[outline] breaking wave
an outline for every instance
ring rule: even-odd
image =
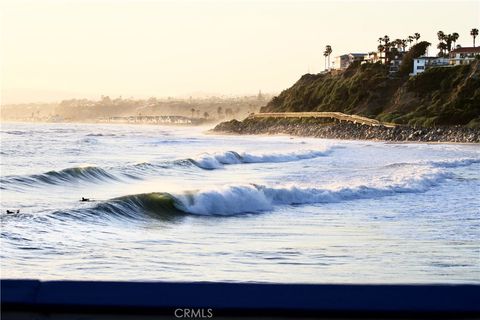
[[[217,189],[203,191],[174,196],[177,201],[176,207],[184,212],[203,215],[230,215],[242,213],[251,213],[271,210],[275,205],[296,205],[320,203],[328,203],[391,196],[402,193],[420,193],[428,190],[442,181],[450,177],[450,174],[435,170],[430,172],[404,179],[398,178],[386,182],[380,181],[367,185],[332,187],[319,188],[315,187],[286,186],[282,187],[272,187],[261,185],[236,185],[228,186]]]
[[[8,185],[14,185],[31,186],[37,184],[50,184],[55,185],[80,181],[91,182],[120,181],[124,178],[139,179],[150,175],[159,169],[167,169],[177,166],[183,167],[193,165],[199,168],[208,170],[217,169],[229,164],[279,162],[294,161],[324,156],[330,153],[332,149],[327,149],[323,151],[307,151],[294,153],[276,154],[252,154],[244,153],[240,154],[234,151],[228,151],[223,153],[213,154],[204,154],[198,158],[194,159],[184,159],[172,161],[152,162],[143,162],[112,168],[102,168],[94,166],[68,168],[60,171],[51,171],[44,173],[25,176],[7,176],[1,179],[2,184],[1,189],[6,189]]]
[[[388,180],[380,179],[367,185],[328,187],[278,186],[270,186],[251,184],[223,186],[219,188],[186,192],[181,194],[163,193],[149,193],[124,196],[96,204],[94,207],[82,212],[85,214],[97,216],[102,213],[112,216],[126,217],[135,219],[144,215],[161,217],[168,215],[190,214],[199,215],[227,216],[245,213],[257,213],[272,210],[275,206],[284,205],[296,205],[330,203],[346,201],[353,201],[363,199],[372,199],[389,196],[393,196],[404,193],[423,193],[452,176],[447,173],[432,169],[433,170],[416,171],[408,177],[402,176],[394,177]]]
[[[116,198],[103,202],[99,202],[90,207],[61,212],[54,212],[50,217],[59,218],[69,217],[87,222],[91,219],[103,218],[130,219],[137,220],[151,216],[158,218],[163,218],[176,217],[184,213],[176,207],[176,199],[171,195],[167,193],[157,193],[149,193],[125,196]]]
[[[307,150],[298,152],[282,153],[259,154],[239,153],[233,151],[229,151],[221,153],[216,153],[212,154],[206,153],[194,159],[187,159],[193,164],[203,169],[217,169],[227,165],[247,163],[276,163],[296,161],[315,158],[328,155],[332,152],[333,148],[327,148],[320,151]]]

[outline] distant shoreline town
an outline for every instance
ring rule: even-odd
[[[190,124],[194,125],[222,121],[235,118],[239,119],[244,118],[249,114],[257,112],[273,96],[259,91],[257,95],[234,97],[178,98],[169,97],[164,99],[152,97],[148,99],[140,99],[103,96],[98,100],[80,99],[74,99],[64,100],[59,103],[33,103],[2,105],[1,114],[2,121],[49,122],[83,122],[155,124]]]

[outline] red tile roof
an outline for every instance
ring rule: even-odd
[[[455,49],[449,52],[452,53],[479,53],[480,55],[480,47],[460,47],[462,48]]]

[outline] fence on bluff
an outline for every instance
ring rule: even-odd
[[[356,115],[350,115],[339,112],[286,112],[282,113],[256,113],[249,116],[251,118],[326,118],[335,119],[339,121],[345,121],[362,124],[364,125],[375,126],[395,127],[396,125],[392,123],[381,122],[377,120],[369,118]]]

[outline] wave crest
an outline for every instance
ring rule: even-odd
[[[98,217],[99,212],[114,216],[126,217],[136,219],[146,216],[164,217],[170,215],[176,216],[183,214],[227,216],[245,213],[257,213],[272,210],[275,206],[284,205],[296,205],[330,203],[363,199],[372,199],[389,196],[393,196],[403,193],[422,193],[437,185],[446,179],[451,178],[450,174],[435,169],[416,171],[414,175],[394,177],[388,180],[380,179],[368,185],[329,187],[279,186],[270,186],[251,184],[233,185],[212,189],[192,191],[179,194],[161,193],[150,193],[124,196],[100,203],[84,212]]]
[[[65,169],[58,171],[51,171],[41,174],[26,176],[12,176],[2,179],[2,184],[4,183],[18,185],[25,185],[29,186],[36,183],[49,184],[55,185],[74,182],[79,180],[88,181],[96,181],[119,180],[117,177],[101,168],[93,166],[86,166],[84,167],[74,167]]]
[[[229,151],[221,153],[206,153],[194,159],[188,159],[189,161],[200,168],[209,170],[221,168],[225,165],[248,163],[276,163],[296,161],[315,158],[328,155],[332,152],[333,148],[328,148],[319,151],[309,150],[301,151],[297,152],[283,153],[256,154],[252,153],[238,153],[234,151]]]
[[[2,184],[1,189],[6,189],[4,185],[14,185],[31,186],[39,183],[44,184],[51,184],[55,185],[75,182],[79,180],[89,182],[119,181],[123,178],[140,179],[159,169],[168,169],[174,166],[179,166],[183,167],[193,165],[202,169],[211,170],[220,168],[225,165],[249,163],[283,162],[309,159],[326,155],[330,153],[332,149],[327,149],[323,151],[308,151],[279,154],[252,154],[244,153],[240,154],[234,151],[230,151],[214,154],[204,154],[195,159],[188,159],[176,160],[172,162],[168,161],[158,162],[160,163],[142,162],[133,164],[125,165],[121,167],[105,169],[96,166],[78,167],[69,168],[58,171],[50,171],[45,173],[25,176],[8,176],[2,179]]]
[[[175,196],[178,201],[177,208],[188,213],[204,215],[230,215],[242,213],[251,213],[271,210],[274,205],[297,205],[319,203],[327,203],[392,196],[401,193],[420,193],[428,190],[450,176],[449,174],[438,171],[420,175],[421,176],[404,179],[395,179],[387,183],[379,182],[368,185],[360,185],[348,187],[338,187],[326,188],[291,186],[281,187],[272,187],[260,185],[240,185],[228,186],[216,189]]]

